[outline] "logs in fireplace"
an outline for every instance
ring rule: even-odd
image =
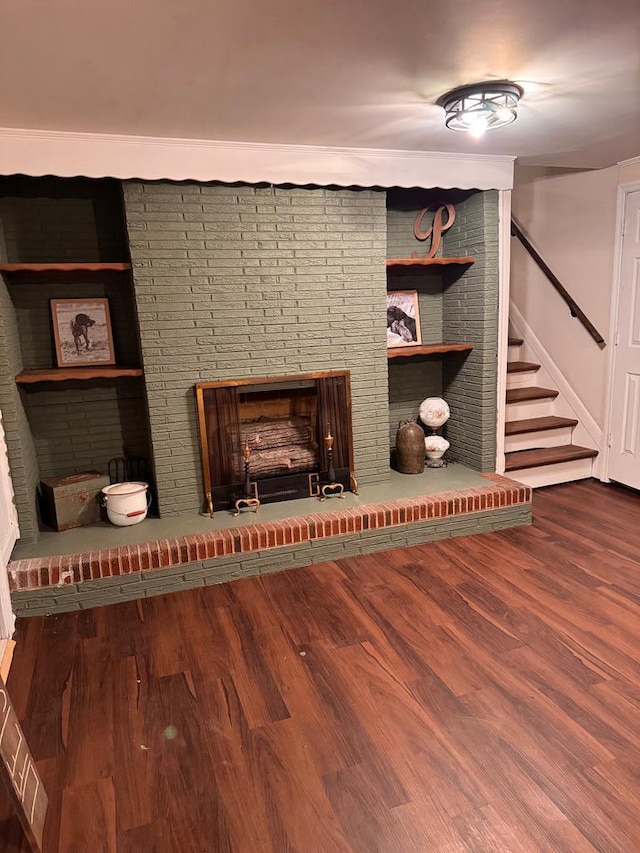
[[[276,418],[259,416],[259,418],[243,422],[240,428],[242,446],[248,445],[250,452],[250,470],[254,478],[283,474],[317,470],[319,463],[318,445],[315,433],[315,426],[309,417],[298,417]]]
[[[327,482],[329,462],[324,437],[329,429],[334,436],[333,461],[337,480],[348,489],[355,486],[349,376],[348,370],[320,373],[220,382],[200,383],[196,385],[206,511],[230,508],[242,494],[244,481],[243,449],[248,446],[251,479],[256,493],[262,503],[318,495],[323,482]]]

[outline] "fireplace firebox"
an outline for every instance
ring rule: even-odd
[[[197,383],[196,389],[206,511],[229,509],[243,496],[245,452],[248,447],[250,475],[256,498],[265,503],[319,495],[322,487],[331,479],[354,492],[357,488],[354,471],[351,411],[350,378],[348,370],[226,381]],[[333,436],[333,442],[325,441],[327,435]]]

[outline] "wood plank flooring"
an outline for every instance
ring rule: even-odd
[[[45,853],[442,853],[640,851],[640,496],[622,488],[586,481],[536,492],[533,526],[339,561],[214,587],[79,613],[20,621],[9,689],[51,798]],[[2,823],[3,851],[21,849],[10,820]]]

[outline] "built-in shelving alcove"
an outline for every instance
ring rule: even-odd
[[[451,418],[444,431],[451,443],[450,457],[480,471],[495,470],[495,441],[498,264],[498,192],[447,190],[393,189],[387,195],[387,291],[417,291],[422,341],[420,345],[389,350],[389,444],[393,452],[398,422],[406,419],[415,420],[421,400],[429,396],[443,396],[451,406]],[[414,237],[414,224],[426,207],[423,227],[427,229],[438,207],[447,204],[455,206],[455,218],[448,228],[448,217],[444,214],[441,241],[434,257],[427,257],[431,248],[431,237],[422,242]]]
[[[0,353],[3,357],[0,373],[0,399],[22,537],[26,542],[38,537],[37,493],[40,480],[92,470],[107,473],[109,459],[126,455],[150,457],[146,403],[128,245],[124,219],[120,183],[108,180],[12,177],[0,178]],[[52,299],[86,300],[108,299],[115,363],[58,366],[50,305]]]

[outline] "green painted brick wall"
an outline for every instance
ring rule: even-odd
[[[21,538],[27,542],[35,542],[38,536],[38,525],[35,496],[39,480],[38,465],[24,402],[24,395],[15,384],[14,377],[23,367],[14,306],[4,280],[0,276],[0,366],[0,408],[2,412],[9,463],[13,484]]]
[[[14,491],[14,501],[17,508],[21,539],[27,542],[35,542],[38,536],[38,525],[35,501],[35,495],[39,477],[35,448],[31,436],[22,396],[13,378],[23,367],[15,311],[6,283],[0,275],[0,409],[2,413],[8,457]],[[3,223],[0,216],[0,261],[8,261]]]
[[[8,255],[13,263],[83,261],[99,262],[100,258],[99,244],[94,222],[92,200],[87,198],[28,198],[11,197],[0,199],[0,215],[4,221],[5,241]]]
[[[497,360],[499,233],[498,194],[495,190],[462,195],[456,206],[457,216],[454,225],[444,236],[445,252],[448,256],[473,255],[478,259],[461,277],[456,269],[449,269],[445,275],[443,299],[444,332],[446,341],[472,341],[475,349],[467,356],[449,356],[444,362],[444,395],[451,408],[452,415],[446,429],[446,434],[452,445],[451,451],[455,458],[482,472],[495,471],[497,402]]]
[[[345,369],[351,372],[356,474],[363,484],[388,479],[388,405],[385,336],[386,281],[384,264],[386,245],[386,197],[383,191],[129,182],[123,187],[130,242],[161,514],[197,511],[204,502],[194,389],[195,382]]]
[[[434,189],[395,189],[388,192],[388,258],[406,258],[411,256],[414,251],[421,256],[427,256],[431,247],[431,240],[419,241],[414,237],[414,226],[417,215],[423,208],[448,202],[451,191]],[[432,214],[428,212],[421,223],[421,231],[427,230],[431,224]],[[443,246],[442,243],[436,253],[438,257],[443,255]]]
[[[475,346],[471,354],[450,354],[442,358],[417,358],[411,361],[391,361],[389,367],[390,407],[390,444],[393,448],[399,418],[416,419],[420,402],[428,396],[444,396],[451,408],[451,418],[442,431],[451,443],[449,457],[484,472],[495,471],[496,423],[498,257],[498,192],[422,191],[413,189],[390,191],[388,198],[388,257],[427,256],[431,241],[419,242],[413,234],[415,219],[420,210],[430,205],[435,208],[439,203],[454,202],[456,210],[455,222],[444,233],[437,254],[452,257],[472,255],[478,260],[469,267],[410,268],[389,273],[389,289],[417,289],[418,295],[423,343],[470,341]],[[422,230],[427,229],[433,217],[428,213],[421,224]]]
[[[457,536],[470,535],[527,524],[531,521],[531,505],[521,505],[440,520],[434,520],[371,531],[327,540],[319,540],[267,551],[195,563],[179,567],[75,584],[12,593],[12,602],[15,612],[21,616],[33,616],[93,607],[229,581],[257,574],[263,574],[357,555],[389,550]]]
[[[131,286],[126,272],[109,274],[94,273],[82,275],[74,273],[72,280],[62,283],[42,272],[28,277],[22,273],[19,283],[9,282],[9,289],[14,306],[22,355],[25,368],[46,368],[56,366],[55,346],[51,319],[50,300],[54,298],[108,298],[116,358],[118,364],[133,365],[139,361],[135,305]]]
[[[1,215],[0,218],[0,262],[7,262],[6,240],[5,239],[4,226]]]
[[[93,181],[87,179],[33,178],[15,176],[8,178],[0,178],[0,218],[3,222],[4,238],[8,260],[15,263],[76,261],[80,262],[119,261],[127,258],[124,254],[126,246],[122,224],[118,182],[109,180]]]
[[[27,386],[22,395],[35,444],[41,477],[55,477],[90,470],[106,473],[109,459],[125,454],[150,456],[144,385],[139,379],[122,380],[49,386]],[[134,297],[126,272],[113,275],[84,277],[76,275],[73,281],[63,284],[45,278],[21,279],[20,283],[9,285],[15,312],[24,368],[46,368],[55,366],[55,351],[50,313],[50,298],[105,297],[109,299],[115,350],[118,364],[136,365],[139,361]]]
[[[101,297],[109,298],[117,362],[131,366],[139,363],[137,326],[132,286],[126,273],[98,275],[48,276],[41,274],[9,280],[0,288],[0,357],[5,368],[0,375],[0,406],[4,417],[11,468],[22,539],[33,542],[38,536],[36,495],[39,479],[91,470],[106,472],[109,459],[125,452],[150,456],[144,386],[139,380],[26,386],[18,391],[13,378],[22,368],[47,368],[56,366],[50,311],[50,298]],[[8,262],[126,261],[128,257],[119,183],[111,181],[90,181],[85,179],[17,178],[0,178],[0,219],[5,257]]]
[[[390,361],[389,366],[389,442],[390,448],[395,448],[396,433],[400,421],[406,420],[417,421],[420,403],[428,396],[440,396],[442,392],[442,360],[437,358],[416,358],[402,362]]]
[[[120,382],[78,383],[61,393],[58,389],[48,390],[29,389],[25,394],[28,399],[27,411],[41,479],[94,470],[107,474],[109,460],[126,454],[148,456],[148,435],[144,401],[139,381],[125,380]]]
[[[444,393],[454,413],[446,429],[454,457],[482,471],[494,470],[497,321],[497,193],[390,191],[387,212],[384,192],[344,190],[128,182],[124,185],[129,233],[135,268],[135,304],[113,280],[81,282],[84,295],[107,295],[111,300],[117,351],[121,362],[135,362],[137,349],[135,313],[139,315],[162,511],[173,514],[200,508],[202,493],[193,386],[199,380],[285,374],[320,369],[348,368],[352,371],[356,470],[362,482],[378,482],[388,477],[388,448],[394,445],[398,420],[414,416],[422,398]],[[38,282],[3,289],[0,350],[8,367],[0,381],[23,537],[29,539],[38,535],[33,497],[39,477],[70,472],[69,444],[77,450],[74,468],[103,468],[109,456],[141,451],[148,443],[143,385],[85,388],[75,392],[17,391],[12,376],[22,368],[53,365],[48,299],[61,294],[59,284]],[[113,187],[90,202],[86,183],[73,182],[79,198],[63,199],[60,184],[47,188],[53,198],[0,198],[9,260],[122,259],[125,250],[114,223]],[[472,355],[391,363],[387,372],[384,342],[384,305],[386,288],[419,289],[423,341],[472,340],[476,347]],[[466,271],[385,273],[383,257],[426,253],[427,247],[412,236],[416,212],[436,197],[457,201],[457,222],[444,236],[444,254],[477,254],[478,262]],[[72,439],[61,445],[63,433]]]
[[[443,395],[442,359],[434,357],[425,358],[420,357],[412,360],[390,360],[388,368],[390,405],[389,410],[389,443],[392,450],[395,446],[395,438],[399,422],[403,420],[416,421],[420,404],[426,397]],[[387,277],[389,291],[417,290],[418,296],[422,343],[435,343],[443,341],[443,322],[442,273],[440,268],[415,267],[411,268],[389,268]],[[388,210],[387,255],[391,258],[410,258],[415,251],[420,256],[426,256],[430,248],[430,241],[418,241],[413,234],[415,220],[420,210],[434,203],[440,195],[428,190],[397,190],[389,191],[387,203]],[[428,215],[422,224],[423,229],[429,226]],[[442,245],[436,254],[442,255]]]

